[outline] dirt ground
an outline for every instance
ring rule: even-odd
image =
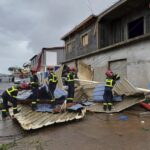
[[[53,125],[36,130],[30,131],[23,131],[17,122],[13,121],[9,119],[4,121],[0,120],[0,144],[10,144],[6,147],[11,150],[150,150],[150,116],[144,117],[140,117],[138,114],[146,110],[139,108],[141,107],[137,106],[124,111],[125,112],[111,114],[99,113],[88,113],[84,119],[67,123]],[[5,150],[1,148],[7,145],[0,145],[0,149]],[[124,121],[119,117],[126,117]]]
[[[75,121],[68,123],[59,124],[47,127],[34,131],[22,132],[22,137],[18,138],[18,140],[14,141],[12,145],[10,146],[9,150],[94,150],[150,150],[150,117],[140,118],[137,112],[133,113],[124,112],[117,114],[102,114],[88,113],[86,117],[79,121]],[[127,120],[123,120],[119,119],[119,117],[125,115]],[[19,128],[18,124],[15,125]]]

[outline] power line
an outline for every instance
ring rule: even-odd
[[[91,0],[83,0],[89,10],[92,14],[94,14],[92,9],[92,5],[90,1]]]
[[[89,8],[92,14],[95,14],[93,12],[92,5],[90,0],[87,0],[89,5]]]

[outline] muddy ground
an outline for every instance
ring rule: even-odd
[[[84,119],[67,123],[53,125],[48,127],[46,127],[33,131],[23,131],[17,122],[9,119],[4,121],[0,120],[0,143],[6,144],[10,143],[8,146],[4,145],[2,146],[12,150],[150,150],[150,116],[146,117],[140,117],[139,114],[145,110],[139,107],[140,106],[136,106],[122,112],[113,114],[95,113],[88,113]],[[124,114],[125,120],[123,120],[119,117],[123,116]]]
[[[25,132],[19,127],[18,123],[13,122],[15,127],[19,130],[16,132],[16,136],[12,137],[8,140],[15,139],[10,143],[12,143],[9,147],[10,150],[68,150],[124,150],[150,150],[150,117],[139,117],[137,111],[132,114],[128,112],[124,112],[119,114],[112,114],[108,115],[104,114],[89,114],[83,119],[79,121],[75,121],[68,123],[59,124],[43,128],[38,130]],[[123,115],[127,116],[127,120],[122,120],[118,119]],[[1,138],[0,140],[7,143],[7,136],[5,140]],[[132,112],[134,111],[129,111]]]

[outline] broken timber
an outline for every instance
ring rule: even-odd
[[[31,107],[22,105],[19,105],[18,107],[19,113],[14,115],[14,118],[20,123],[21,127],[25,130],[37,129],[45,126],[52,125],[52,124],[66,122],[71,121],[76,119],[80,119],[84,117],[86,112],[86,110],[85,108],[80,111],[82,112],[66,112],[68,111],[61,113],[56,114],[48,113],[36,112],[31,110]],[[13,116],[13,110],[11,107],[9,110],[10,115]]]

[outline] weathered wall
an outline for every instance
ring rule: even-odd
[[[87,27],[83,27],[83,30],[79,32],[73,36],[69,38],[70,39],[65,41],[66,44],[70,42],[72,44],[72,48],[71,52],[66,52],[65,50],[66,55],[66,59],[69,59],[74,58],[78,56],[80,56],[84,54],[86,54],[90,52],[92,52],[92,51],[97,49],[97,45],[96,34],[95,30],[96,26],[95,28],[95,23],[92,24]],[[88,42],[89,44],[87,46],[83,47],[81,41],[81,36],[86,33],[87,33],[88,33],[89,37],[89,41]]]
[[[122,59],[126,59],[127,61],[127,77],[130,82],[136,86],[146,88],[148,84],[150,81],[150,40],[147,40],[143,41],[126,46],[125,46],[121,48],[116,48],[115,50],[107,51],[104,53],[98,54],[82,59],[83,62],[91,66],[94,70],[94,80],[98,81],[102,81],[101,82],[105,80],[105,71],[106,71],[108,66],[108,62],[111,61]]]
[[[65,60],[64,49],[60,49],[56,50],[57,52],[57,63],[59,64]]]

